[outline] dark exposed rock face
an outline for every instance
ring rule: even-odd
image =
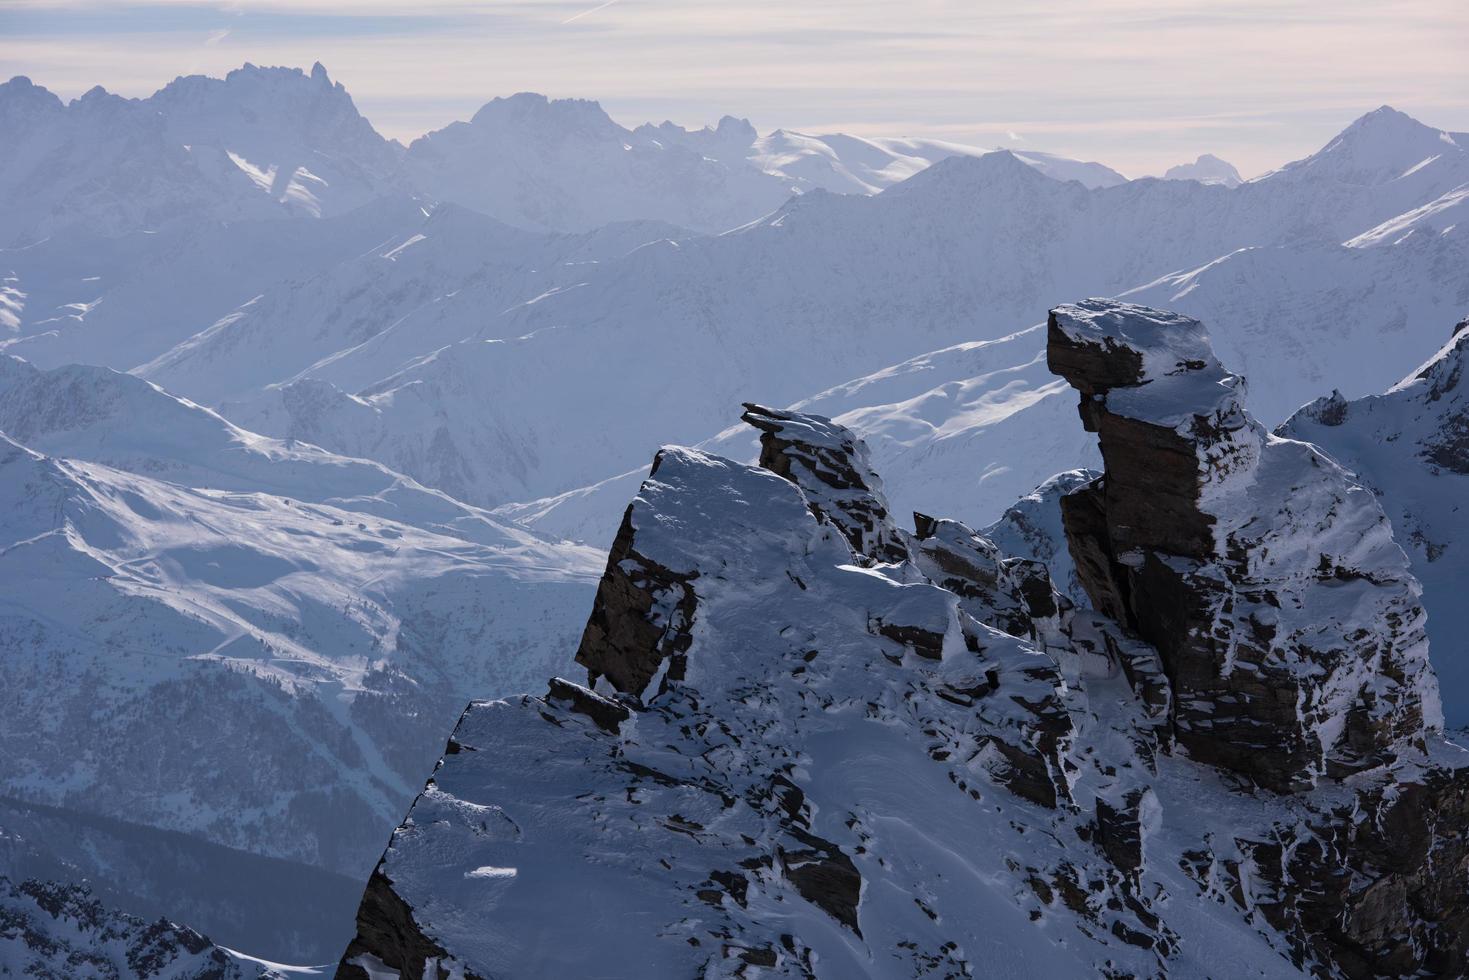
[[[405,980],[450,980],[453,958],[437,943],[425,936],[415,919],[411,908],[394,892],[392,884],[380,865],[369,880],[357,917],[358,933],[344,954],[336,974],[337,980],[374,980],[384,972],[392,971]],[[473,972],[460,972],[464,980],[482,980]]]
[[[1323,976],[1464,975],[1469,911],[1469,846],[1464,839],[1469,761],[1438,737],[1437,686],[1427,665],[1417,587],[1375,501],[1308,445],[1268,438],[1239,403],[1240,381],[1220,369],[1198,323],[1156,311],[1094,301],[1052,311],[1049,363],[1082,393],[1081,418],[1099,436],[1107,472],[1062,500],[1063,520],[1077,572],[1097,608],[1157,646],[1171,688],[1170,733],[1188,754],[1278,791],[1304,791],[1268,834],[1217,840],[1182,862],[1206,892],[1217,892],[1286,936],[1295,965]],[[1120,802],[1097,799],[1095,842],[1119,869],[1133,866],[1139,853],[1134,790]],[[1344,425],[1350,408],[1338,394],[1317,404],[1314,420],[1323,427]],[[1139,693],[1147,688],[1146,659],[1116,657]],[[1430,385],[1454,384],[1439,361]]]
[[[880,480],[871,467],[866,446],[851,431],[823,417],[776,410],[746,402],[743,420],[761,431],[761,466],[801,486],[814,513],[838,527],[858,558],[873,562],[900,562],[908,557],[901,533],[892,522]]]
[[[795,838],[798,846],[792,849],[780,849],[779,854],[782,871],[803,897],[825,911],[843,925],[860,935],[857,913],[860,899],[862,879],[850,857],[833,844],[797,828],[787,831]]]
[[[627,706],[611,698],[604,697],[586,688],[563,679],[553,677],[549,682],[548,699],[567,703],[571,709],[592,719],[602,730],[612,734],[618,733],[622,722],[627,720],[631,713]]]
[[[684,655],[689,648],[694,602],[690,581],[698,573],[681,573],[670,570],[636,552],[634,507],[628,507],[616,536],[575,661],[587,669],[592,685],[604,677],[617,691],[640,697],[666,661],[667,675],[676,680],[683,676]],[[661,452],[655,459],[649,478],[655,478],[662,458]]]
[[[1188,855],[1183,865],[1205,893],[1236,905],[1286,936],[1290,957],[1299,968],[1322,977],[1465,976],[1469,966],[1465,947],[1469,937],[1469,853],[1461,828],[1469,818],[1469,771],[1461,766],[1385,776],[1358,787],[1335,803],[1312,801],[1297,810],[1295,821],[1277,823],[1266,836],[1221,840]]]
[[[1177,740],[1194,758],[1231,770],[1278,792],[1305,789],[1324,776],[1340,776],[1382,765],[1423,744],[1424,728],[1439,721],[1436,683],[1428,669],[1417,585],[1375,499],[1307,445],[1272,440],[1242,408],[1243,381],[1219,366],[1200,324],[1185,317],[1112,302],[1092,301],[1052,311],[1049,323],[1048,363],[1080,392],[1082,422],[1099,436],[1106,474],[1063,500],[1063,516],[1078,574],[1095,606],[1157,646],[1174,689],[1172,722]]]
[[[1424,399],[1431,403],[1445,403],[1445,409],[1439,413],[1438,433],[1423,447],[1423,457],[1434,465],[1452,473],[1469,475],[1469,395],[1461,388],[1469,356],[1469,317],[1456,326],[1450,346],[1431,362],[1418,377],[1428,383]]]

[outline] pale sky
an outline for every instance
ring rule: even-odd
[[[701,126],[727,113],[747,117],[759,128],[941,138],[984,146],[1015,146],[1098,160],[1136,177],[1211,151],[1250,176],[1314,151],[1355,117],[1386,102],[1439,128],[1469,132],[1469,0],[1043,0],[1027,3],[980,0],[832,0],[416,0],[0,0],[0,79],[23,73],[68,99],[97,84],[124,95],[145,96],[180,73],[220,74],[243,63],[308,67],[319,59],[381,132],[405,141],[472,113],[489,98],[521,91],[596,99],[624,125],[666,120]]]

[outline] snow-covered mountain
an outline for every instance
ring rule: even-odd
[[[217,937],[273,935],[254,952],[291,951],[287,912],[247,922],[228,905],[259,894],[228,883],[278,875],[301,901],[332,872],[363,873],[464,701],[538,686],[584,622],[596,574],[650,454],[669,441],[745,462],[762,454],[754,429],[727,426],[748,399],[831,418],[867,440],[893,513],[939,513],[981,527],[1011,556],[1047,562],[1067,596],[1084,598],[1085,568],[1066,551],[1060,503],[1091,478],[1055,472],[1102,463],[1066,383],[1047,372],[1041,310],[1077,295],[1119,295],[1207,320],[1220,356],[1251,380],[1246,404],[1268,425],[1335,385],[1348,400],[1380,391],[1413,369],[1469,305],[1466,141],[1384,108],[1360,119],[1316,155],[1233,189],[1204,179],[1128,181],[1100,164],[927,141],[757,131],[734,117],[703,130],[615,124],[595,103],[513,96],[404,149],[377,136],[323,71],[245,68],[222,79],[182,78],[144,101],[93,92],[69,105],[20,78],[1,88],[0,240],[0,544],[6,647],[0,791],[27,805],[29,834],[51,837],[36,873],[92,878],[109,905],[140,899]],[[234,850],[191,871],[146,860],[168,832]],[[1433,622],[1446,579],[1415,550]],[[131,828],[99,835],[75,821],[113,819]],[[1445,669],[1451,711],[1468,682]],[[929,538],[963,537],[944,523]]]
[[[97,978],[107,980],[288,980],[288,975],[319,972],[279,968],[241,956],[215,944],[195,930],[163,919],[150,922],[108,907],[96,900],[85,886],[35,880],[13,881],[0,875],[0,973],[39,978]]]
[[[345,212],[382,194],[391,184],[401,161],[402,147],[384,139],[358,111],[342,84],[332,82],[325,69],[318,61],[307,74],[297,69],[255,67],[249,63],[219,79],[196,75],[177,78],[145,102],[164,118],[167,135],[197,153],[204,147],[219,149],[267,196],[290,211],[316,217]]]
[[[126,370],[158,357],[272,288],[288,288],[294,280],[308,279],[405,234],[424,220],[425,206],[408,196],[393,196],[336,218],[183,223],[158,232],[134,232],[114,238],[75,233],[60,235],[32,247],[0,250],[13,325],[0,329],[0,349],[47,368],[85,362]]]
[[[961,523],[916,515],[913,533],[898,528],[861,441],[829,419],[748,406],[744,418],[763,433],[756,466],[673,446],[660,451],[622,521],[575,662],[587,683],[553,678],[545,695],[472,703],[367,886],[339,977],[557,975],[636,971],[653,975],[839,977],[1174,975],[1355,976],[1462,973],[1469,936],[1438,925],[1469,913],[1462,821],[1469,753],[1442,738],[1416,585],[1376,498],[1308,444],[1272,437],[1241,409],[1239,382],[1215,358],[1199,323],[1173,314],[1103,301],[1056,309],[1048,324],[1047,360],[1080,395],[1082,422],[1101,437],[1107,472],[1061,496],[1069,552],[1092,608],[1075,607],[1052,590],[1040,563],[1009,557]]]
[[[1053,471],[1090,463],[1086,441],[1054,421],[1067,412],[1041,362],[1042,333],[1006,331],[1028,314],[1009,303],[1056,293],[1069,278],[1078,289],[1105,292],[1134,275],[1140,259],[1157,267],[1182,259],[1180,237],[1198,254],[1225,253],[1123,293],[1205,319],[1220,350],[1251,379],[1250,407],[1270,424],[1278,423],[1323,387],[1334,383],[1355,396],[1383,389],[1437,344],[1429,324],[1452,319],[1469,301],[1465,239],[1453,222],[1454,193],[1427,186],[1431,207],[1414,209],[1421,234],[1376,234],[1354,234],[1355,227],[1381,228],[1372,191],[1313,179],[1297,189],[1300,198],[1355,202],[1356,224],[1341,220],[1325,241],[1298,242],[1305,230],[1271,209],[1279,191],[1151,181],[1095,192],[1053,182],[1003,157],[951,160],[874,199],[809,195],[758,226],[714,239],[652,245],[589,273],[587,284],[509,312],[517,324],[490,328],[519,342],[446,348],[371,391],[372,424],[414,433],[417,418],[433,417],[435,446],[494,446],[497,433],[556,427],[541,444],[567,445],[556,392],[519,387],[550,372],[576,377],[577,392],[602,391],[593,401],[613,402],[632,380],[640,391],[639,412],[605,421],[571,457],[590,487],[526,478],[524,488],[551,491],[508,511],[552,532],[597,542],[615,524],[633,477],[629,458],[642,444],[617,451],[618,427],[646,443],[644,418],[664,418],[668,436],[745,459],[748,453],[712,442],[723,406],[749,394],[831,415],[868,437],[900,500],[930,494],[953,514],[983,524]],[[371,454],[381,438],[336,444],[337,430],[289,428],[282,391],[266,399],[277,420],[242,414],[253,427],[299,435],[349,452]],[[390,463],[411,472],[430,440],[425,432],[393,446]],[[597,369],[633,343],[661,351],[611,376]],[[325,392],[334,421],[369,413],[342,394]],[[1203,232],[1172,217],[1175,208],[1213,215]],[[1226,249],[1250,236],[1297,243]],[[498,379],[483,394],[455,373]],[[526,459],[512,446],[492,451],[500,459]],[[1226,236],[1217,227],[1230,221],[1242,227]],[[498,472],[480,485],[505,487]],[[1021,241],[1034,241],[1034,251],[1016,254]],[[1123,271],[1102,270],[1114,254]],[[514,419],[484,425],[496,413]],[[1138,213],[1156,216],[1145,230]]]
[[[936,140],[881,137],[866,138],[840,134],[811,135],[780,129],[758,138],[746,122],[741,130],[726,118],[716,130],[690,132],[666,123],[656,131],[662,138],[686,143],[710,154],[723,153],[720,159],[745,158],[761,170],[802,181],[802,186],[842,193],[874,194],[940,161],[953,156],[981,156],[994,151],[957,143]],[[1090,188],[1116,186],[1127,179],[1104,164],[1073,160],[1045,152],[1011,149],[1018,158],[1056,180],[1075,180]],[[724,135],[732,130],[754,138],[742,143]]]
[[[506,313],[566,289],[576,289],[600,263],[616,259],[649,242],[688,236],[689,232],[653,221],[614,223],[580,235],[533,232],[512,227],[457,205],[414,206],[384,239],[368,242],[353,234],[362,249],[317,274],[296,277],[224,314],[212,324],[132,371],[181,395],[220,405],[310,377],[355,393],[438,349],[470,337],[508,339],[497,331],[503,323],[516,330]],[[455,493],[468,487],[438,479],[434,484]]]
[[[1429,633],[1438,652],[1435,663],[1442,682],[1445,713],[1450,726],[1469,727],[1469,662],[1465,656],[1469,614],[1460,598],[1469,571],[1469,445],[1469,319],[1458,323],[1450,341],[1422,367],[1382,394],[1349,400],[1338,390],[1307,405],[1279,428],[1280,434],[1317,443],[1377,493],[1394,524],[1396,536],[1413,560],[1415,573],[1423,583]]]
[[[195,76],[180,78],[145,100],[125,99],[97,88],[68,104],[21,76],[0,86],[0,127],[7,135],[0,156],[0,246],[28,245],[65,231],[112,236],[134,231],[161,229],[177,222],[341,213],[381,193],[395,173],[401,149],[383,140],[357,112],[344,88],[331,82],[319,63],[308,76],[298,69],[259,68],[247,64],[221,80]]]
[[[734,227],[777,208],[796,189],[790,181],[741,163],[733,166],[679,145],[669,144],[616,124],[596,102],[522,94],[490,101],[467,122],[457,122],[412,142],[405,156],[405,170],[415,186],[432,198],[456,202],[521,227],[559,231],[586,231],[611,222],[653,219],[712,233]]]
[[[1175,180],[1193,180],[1203,183],[1219,184],[1228,187],[1238,186],[1243,180],[1237,169],[1230,163],[1212,154],[1204,153],[1191,163],[1176,165],[1167,169],[1162,179]]]
[[[5,583],[6,699],[0,794],[187,834],[248,851],[357,875],[369,864],[385,823],[409,796],[414,773],[440,749],[442,732],[470,692],[513,690],[544,676],[549,656],[575,634],[600,557],[596,551],[548,542],[373,464],[259,437],[133,377],[94,367],[41,371],[10,358],[0,379],[0,497],[0,577]]]
[[[1403,181],[1422,171],[1455,172],[1462,166],[1465,153],[1469,151],[1469,134],[1437,130],[1385,104],[1356,120],[1319,152],[1305,159],[1291,163],[1256,180],[1263,181],[1291,178],[1317,178],[1361,185],[1380,185]]]

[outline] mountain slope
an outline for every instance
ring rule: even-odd
[[[1412,557],[1429,612],[1428,629],[1437,653],[1435,662],[1443,687],[1445,712],[1449,725],[1469,726],[1469,665],[1464,656],[1469,620],[1460,597],[1469,571],[1469,542],[1465,542],[1465,502],[1469,486],[1469,387],[1464,383],[1469,364],[1469,321],[1459,323],[1451,340],[1432,359],[1383,394],[1348,400],[1339,391],[1306,405],[1278,429],[1282,434],[1316,443],[1353,472],[1379,495],[1394,524],[1396,535]]]
[[[177,223],[161,231],[138,231],[114,237],[79,232],[60,234],[28,248],[0,249],[0,275],[6,279],[12,323],[0,326],[0,348],[46,367],[89,362],[125,371],[153,359],[270,289],[288,288],[393,239],[405,237],[424,220],[423,206],[408,196],[384,198],[345,215],[318,220],[194,221]]]
[[[874,197],[807,193],[766,219],[724,236],[656,243],[587,268],[572,287],[490,313],[469,294],[448,298],[433,310],[435,325],[458,323],[463,340],[441,346],[364,386],[354,350],[295,382],[226,409],[247,428],[305,439],[346,454],[369,456],[483,506],[555,496],[627,471],[660,440],[705,440],[743,398],[784,405],[931,350],[1010,335],[1029,313],[1065,295],[1114,295],[1150,283],[1135,296],[1210,317],[1224,350],[1258,378],[1256,410],[1273,423],[1290,412],[1361,347],[1384,354],[1362,359],[1344,381],[1375,391],[1406,370],[1412,336],[1380,338],[1378,328],[1409,325],[1459,302],[1462,282],[1449,271],[1464,258],[1458,235],[1407,242],[1376,255],[1339,244],[1442,195],[1450,174],[1469,180],[1465,154],[1379,187],[1286,172],[1233,189],[1187,181],[1139,181],[1097,190],[1051,180],[1008,153],[947,159]],[[573,423],[637,390],[638,410],[612,415],[590,432]],[[1298,331],[1274,328],[1283,310]],[[645,433],[650,416],[663,426],[655,437]],[[1238,289],[1239,277],[1264,284],[1259,289]],[[1342,343],[1343,323],[1355,333]]]
[[[271,385],[286,384],[310,376],[355,391],[397,371],[440,348],[472,336],[494,339],[501,313],[564,289],[574,289],[602,262],[616,259],[648,242],[691,234],[658,222],[626,222],[574,236],[519,230],[451,203],[414,212],[388,236],[316,274],[288,281],[219,318],[216,322],[133,371],[179,394],[217,404],[253,396]]]
[[[61,456],[47,456],[5,437],[1,466],[0,577],[5,584],[6,691],[0,793],[24,800],[191,834],[239,849],[353,874],[361,873],[424,761],[440,749],[441,732],[470,691],[511,690],[544,675],[549,652],[569,640],[586,601],[600,553],[545,541],[373,464],[263,439],[132,377],[91,367],[42,372],[11,360],[0,383],[0,425]],[[211,903],[231,893],[219,881]]]

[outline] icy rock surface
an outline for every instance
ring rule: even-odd
[[[1468,906],[1465,844],[1435,828],[1461,822],[1469,797],[1465,753],[1420,728],[1412,758],[1285,796],[1259,791],[1179,750],[1180,710],[1164,656],[1108,617],[1043,590],[1001,587],[1017,560],[959,523],[919,516],[903,561],[865,565],[838,519],[815,502],[830,488],[817,469],[776,459],[784,474],[687,449],[665,448],[626,512],[578,657],[588,683],[553,678],[546,695],[470,704],[425,790],[393,837],[367,889],[339,978],[390,976],[653,975],[838,977],[1214,975],[1224,961],[1239,975],[1299,976],[1461,971]],[[833,469],[856,468],[856,438],[827,419],[781,412],[780,431],[821,432],[823,445],[852,447]],[[1008,621],[1022,639],[985,624]],[[1198,337],[1176,346],[1198,353]]]
[[[1277,430],[1278,435],[1315,442],[1377,493],[1393,524],[1395,536],[1411,557],[1416,577],[1422,582],[1435,670],[1441,682],[1447,724],[1460,729],[1469,724],[1469,647],[1469,616],[1460,597],[1469,575],[1469,509],[1469,322],[1466,318],[1455,327],[1450,341],[1420,368],[1383,393],[1349,401],[1337,392],[1306,405]]]
[[[1272,436],[1242,408],[1243,379],[1226,371],[1214,356],[1202,323],[1176,314],[1109,301],[1092,300],[1051,311],[1047,359],[1078,390],[1083,424],[1098,435],[1106,472],[1097,480],[1063,499],[1063,514],[1072,556],[1094,606],[1158,646],[1175,689],[1176,738],[1192,754],[1280,791],[1310,787],[1321,777],[1375,768],[1423,745],[1424,731],[1442,724],[1436,679],[1429,666],[1419,586],[1376,498],[1312,446]]]

